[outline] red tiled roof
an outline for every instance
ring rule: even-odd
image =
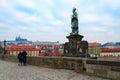
[[[101,48],[101,52],[120,52],[120,48]]]
[[[36,50],[38,49],[34,46],[22,46],[12,45],[14,46],[6,47],[6,50],[13,50],[17,51],[24,50],[30,50],[28,51],[32,50]]]
[[[91,47],[99,47],[101,45],[98,43],[88,43],[88,46]]]
[[[54,46],[54,49],[59,49],[60,46]]]

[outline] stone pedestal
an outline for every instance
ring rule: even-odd
[[[66,42],[64,45],[64,56],[71,57],[85,57],[87,55],[88,47],[88,42],[86,41],[82,41],[83,36],[81,35],[72,35],[65,37],[68,38],[69,42]]]

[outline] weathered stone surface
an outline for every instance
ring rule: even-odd
[[[86,60],[86,65],[85,66],[87,70],[86,71],[86,72],[91,73],[98,76],[105,77],[115,80],[119,80],[120,78],[120,76],[117,75],[120,75],[120,70],[119,72],[120,68],[120,65],[119,67],[120,62],[109,61],[105,61],[93,60]]]
[[[6,61],[1,61],[0,59],[0,80],[108,80],[110,79],[105,79],[98,77],[94,76],[90,76],[82,74],[79,74],[70,70],[60,69],[55,69],[40,67],[28,65],[26,66],[18,66],[17,63],[8,62]]]
[[[87,64],[91,64],[102,65],[115,66],[116,66],[120,67],[120,62],[114,61],[105,61],[101,60],[103,61],[89,59],[89,60],[86,61]]]
[[[108,78],[110,78],[114,80],[119,80],[120,78],[120,68],[119,64],[118,66],[119,62],[112,62],[111,60],[110,64],[111,63],[110,65],[108,61],[104,61],[106,62],[103,61],[94,60],[84,58],[74,57],[27,57],[27,64],[39,66],[46,67],[54,68],[59,69],[65,69],[74,70],[76,72],[80,73],[85,72],[83,73],[88,73],[98,76]],[[18,62],[17,57],[15,56],[6,55],[4,60],[8,61],[17,62]],[[0,54],[0,59],[2,58]],[[102,63],[103,62],[103,65]]]
[[[106,69],[107,70],[103,69],[94,69],[94,74],[99,75],[97,76],[107,77],[108,73],[108,70]]]
[[[111,68],[111,72],[112,71],[120,72],[120,67],[118,67],[112,66]]]
[[[88,42],[86,41],[81,41],[83,37],[82,35],[69,35],[71,36],[67,36],[67,37],[69,41],[70,42],[66,42],[64,45],[64,56],[71,57],[85,57],[87,54],[88,46]]]
[[[120,80],[120,72],[112,71],[108,71],[108,76],[107,74],[108,78],[115,80]]]

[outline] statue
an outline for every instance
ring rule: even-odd
[[[76,10],[76,8],[73,8],[73,13],[71,17],[71,28],[72,30],[69,36],[66,36],[66,37],[68,40],[69,41],[64,44],[64,56],[71,57],[86,57],[86,56],[88,53],[87,54],[88,50],[88,42],[87,41],[83,41],[82,38],[85,36],[80,35],[79,32],[78,20],[78,16]]]
[[[73,14],[71,18],[71,26],[72,32],[69,34],[74,35],[78,35],[78,31],[79,33],[78,28],[78,16],[76,10],[76,8],[73,8]]]

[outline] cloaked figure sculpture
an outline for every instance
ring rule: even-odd
[[[78,25],[78,15],[76,11],[76,8],[73,8],[73,14],[71,18],[71,26],[72,32],[69,34],[74,35],[78,35],[79,34]]]
[[[64,44],[64,56],[71,57],[86,57],[88,54],[88,42],[84,40],[81,39],[85,36],[80,35],[79,32],[78,19],[78,15],[76,11],[76,7],[75,9],[74,7],[72,11],[73,13],[71,17],[71,27],[72,31],[69,36],[66,36],[66,37],[68,40],[69,41]]]

